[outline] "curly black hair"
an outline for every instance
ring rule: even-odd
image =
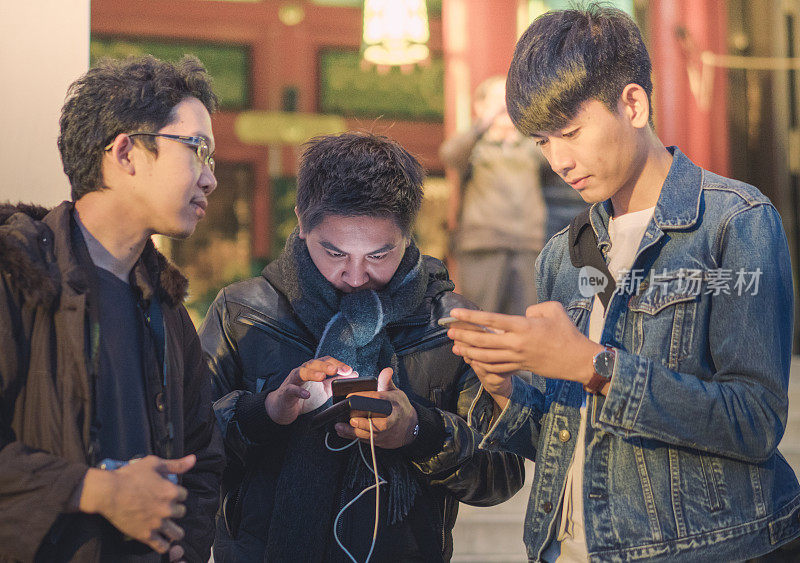
[[[420,208],[423,196],[422,184],[425,176],[424,169],[414,156],[396,142],[384,136],[355,132],[317,137],[306,143],[298,174],[297,207],[303,228],[307,233],[319,225],[327,215],[385,217],[392,218],[405,236],[409,235]]]
[[[188,55],[175,64],[162,61],[148,55],[117,60],[104,58],[70,86],[61,113],[58,146],[61,155],[63,168],[70,181],[73,200],[77,200],[87,193],[105,188],[101,170],[103,148],[119,134],[140,131],[158,131],[174,119],[174,107],[191,96],[197,99],[212,113],[217,110],[218,100],[212,89],[211,80],[203,65],[196,57]],[[155,140],[146,137],[137,139],[149,150],[157,154]]]

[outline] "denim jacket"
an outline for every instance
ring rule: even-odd
[[[631,268],[642,283],[620,283],[609,304],[601,343],[618,349],[609,395],[589,395],[585,453],[583,496],[587,546],[591,561],[735,561],[767,553],[800,534],[800,488],[792,470],[777,449],[787,420],[793,305],[792,281],[787,243],[777,211],[763,194],[747,184],[724,178],[697,167],[675,147],[668,148],[675,157]],[[535,377],[532,386],[515,377],[510,402],[482,441],[481,448],[513,451],[537,462],[524,530],[528,558],[536,562],[557,533],[560,500],[578,433],[583,390],[579,383]],[[578,328],[586,335],[593,299],[579,292],[579,270],[570,263],[567,229],[547,243],[536,266],[540,301],[561,302]],[[589,218],[604,256],[610,247],[608,231],[610,202],[593,205]]]

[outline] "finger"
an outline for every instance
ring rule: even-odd
[[[311,395],[309,391],[297,385],[291,384],[287,384],[284,388],[284,392],[287,398],[308,399]]]
[[[519,364],[514,363],[492,364],[483,363],[476,360],[473,360],[470,365],[474,370],[481,370],[487,374],[502,377],[509,377],[518,371],[525,368],[520,367]]]
[[[377,389],[379,391],[391,391],[396,389],[396,388],[392,380],[393,372],[392,368],[389,367],[382,369],[378,376]]]
[[[350,418],[349,424],[352,428],[366,431],[368,434],[371,422],[373,431],[377,433],[386,431],[390,425],[387,418],[372,418],[357,416]]]
[[[187,489],[181,486],[174,486],[174,494],[170,495],[174,500],[178,502],[182,502],[186,500],[188,496],[188,492]]]
[[[334,427],[338,435],[342,438],[346,440],[352,440],[358,438],[355,434],[355,429],[348,424],[344,423],[337,423]]]
[[[157,552],[162,554],[167,552],[169,548],[170,544],[160,533],[154,531],[148,539],[144,542]]]
[[[317,364],[314,366],[304,366],[298,369],[297,372],[299,381],[292,381],[291,384],[309,381],[314,381],[318,382],[323,381],[333,375],[330,375],[325,371],[326,367],[324,364]]]
[[[447,333],[448,337],[458,343],[465,343],[469,345],[484,348],[493,348],[497,349],[508,348],[510,345],[508,341],[509,336],[508,333],[500,334],[495,334],[484,332],[480,332],[466,329],[450,328]]]
[[[371,438],[368,430],[357,429],[353,429],[353,437],[366,442],[369,442]],[[381,446],[382,442],[380,433],[374,432],[373,431],[372,438],[376,446]]]
[[[179,545],[172,545],[169,550],[169,558],[171,563],[179,563],[182,559],[185,553],[183,547]]]
[[[196,464],[196,455],[191,454],[179,459],[162,460],[159,469],[160,473],[175,474],[183,474],[190,470]]]
[[[171,507],[171,512],[170,517],[176,519],[180,519],[186,515],[187,509],[185,505],[180,503],[172,503],[170,509]]]
[[[185,534],[183,529],[170,519],[165,519],[159,529],[160,533],[172,541],[179,541],[183,538]]]
[[[519,362],[520,356],[517,352],[504,349],[493,349],[469,346],[459,343],[453,347],[458,350],[457,354],[467,357],[472,361],[476,360],[484,363],[493,364],[513,362]]]
[[[322,363],[335,369],[331,372],[326,369],[325,372],[331,375],[335,375],[339,373],[343,375],[346,375],[352,372],[352,367],[337,359],[330,356],[326,356],[314,360]]]
[[[458,319],[505,331],[515,330],[524,325],[525,321],[525,317],[514,315],[510,315],[459,308],[451,309],[450,315]]]

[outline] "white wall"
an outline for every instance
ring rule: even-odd
[[[0,0],[0,201],[23,201],[51,205],[69,198],[69,182],[63,172],[56,144],[60,111],[69,84],[87,70],[89,60],[90,0]]]

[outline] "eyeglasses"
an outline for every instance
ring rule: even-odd
[[[185,136],[159,133],[139,132],[127,134],[129,137],[140,136],[149,136],[162,137],[179,142],[194,148],[198,157],[204,165],[208,165],[213,174],[215,170],[215,161],[207,141],[204,137],[198,136]],[[104,147],[104,151],[110,150],[113,146],[113,142]]]

